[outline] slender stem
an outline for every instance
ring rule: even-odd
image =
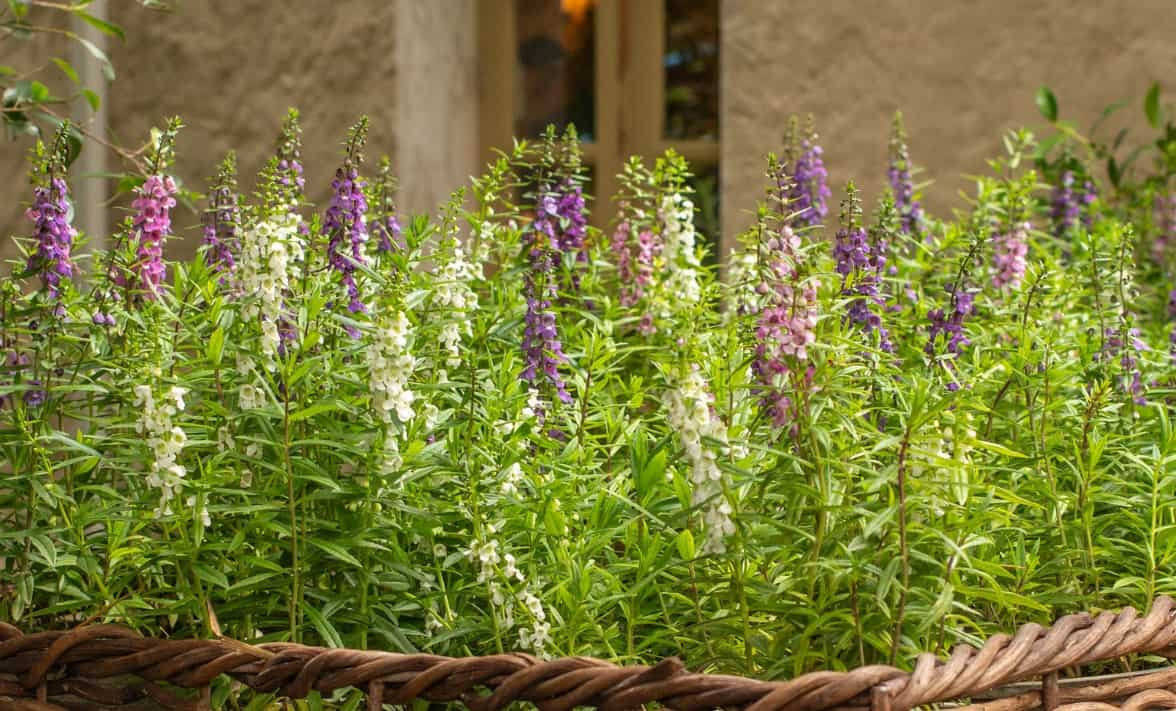
[[[895,621],[895,627],[891,646],[890,663],[894,665],[900,647],[911,571],[907,533],[907,490],[906,486],[907,458],[911,434],[911,423],[908,422],[898,454],[896,486],[899,500],[898,515],[898,525],[902,580]]]
[[[295,491],[295,483],[291,455],[290,403],[289,392],[283,399],[283,436],[284,440],[283,457],[285,468],[287,488],[287,506],[290,523],[292,569],[292,585],[288,611],[291,641],[297,642],[301,639],[299,622],[300,616],[301,579]]]

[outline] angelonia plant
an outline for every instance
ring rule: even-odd
[[[175,178],[177,119],[153,132],[122,226],[95,252],[72,224],[67,131],[33,149],[27,227],[0,296],[0,618],[34,631],[102,619],[167,637],[212,636],[463,655],[519,651],[542,656],[594,655],[631,663],[680,654],[692,667],[771,678],[873,663],[908,664],[916,651],[934,651],[1080,608],[1140,607],[1172,585],[1176,458],[1172,200],[1160,180],[1129,194],[1067,157],[1059,173],[1030,131],[1015,131],[951,217],[936,216],[921,203],[900,119],[878,157],[879,196],[848,183],[836,214],[815,128],[798,122],[765,164],[764,190],[732,252],[712,267],[716,237],[698,230],[690,164],[674,151],[625,163],[616,196],[594,196],[574,128],[518,142],[428,215],[400,210],[394,160],[368,160],[366,118],[346,132],[330,186],[307,186],[297,111],[277,126],[274,153],[255,170],[226,155],[194,216],[180,202]],[[212,704],[238,703],[228,682],[216,682]],[[359,703],[343,692],[324,704]]]

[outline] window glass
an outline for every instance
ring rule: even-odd
[[[718,84],[719,80],[719,15],[718,0],[666,0],[666,48],[664,57],[666,88],[665,138],[669,139],[719,140]]]
[[[515,100],[514,126],[516,137],[532,138],[541,135],[548,124],[553,124],[561,130],[570,123],[574,125],[584,141],[592,141],[594,132],[595,2],[591,0],[517,0],[515,6],[518,43],[516,65],[519,77]]]

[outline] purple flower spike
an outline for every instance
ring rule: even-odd
[[[34,188],[34,201],[25,214],[34,223],[33,236],[36,242],[36,249],[29,257],[27,265],[28,271],[39,273],[48,297],[55,301],[60,295],[63,279],[69,279],[73,273],[73,264],[71,260],[71,250],[77,234],[69,221],[70,208],[67,185],[64,179],[54,176],[47,185]]]
[[[1091,181],[1085,179],[1080,191],[1075,189],[1076,175],[1072,170],[1066,170],[1062,174],[1058,184],[1054,187],[1051,202],[1051,217],[1054,233],[1059,238],[1067,236],[1080,225],[1089,228],[1093,219],[1093,204],[1097,198],[1095,186]]]
[[[842,276],[841,295],[853,297],[847,305],[846,320],[868,334],[878,333],[880,349],[888,353],[895,351],[888,331],[882,323],[881,314],[887,306],[880,289],[886,262],[887,242],[881,235],[872,245],[866,230],[859,225],[861,211],[856,189],[852,182],[847,187],[847,197],[843,204],[842,225],[835,238],[834,251],[837,272]]]
[[[1121,391],[1130,396],[1136,405],[1147,405],[1138,355],[1150,349],[1140,337],[1139,328],[1126,328],[1127,336],[1123,337],[1121,329],[1108,327],[1104,333],[1104,343],[1097,360],[1109,361],[1117,359],[1120,369],[1119,383]]]
[[[794,225],[798,227],[819,225],[828,213],[827,201],[831,194],[826,182],[827,174],[823,161],[823,150],[817,142],[815,134],[802,140],[799,154],[792,169],[792,208],[796,213]]]
[[[402,233],[402,228],[396,215],[388,215],[382,219],[374,221],[371,226],[371,231],[377,236],[377,252],[392,252],[397,250]]]
[[[368,207],[363,188],[365,184],[358,174],[358,167],[362,160],[361,150],[366,139],[367,120],[364,116],[352,130],[349,137],[345,162],[337,171],[332,184],[333,194],[323,220],[323,230],[328,236],[328,263],[339,275],[348,297],[348,309],[352,314],[367,313],[367,307],[362,300],[355,274],[358,267],[366,264],[364,249],[368,239],[368,229],[366,218]],[[360,334],[352,327],[348,327],[348,332],[354,339]]]
[[[556,293],[555,269],[560,248],[564,243],[575,247],[575,237],[568,239],[561,237],[559,214],[560,204],[553,195],[546,193],[537,201],[536,216],[523,237],[530,269],[525,278],[524,284],[527,306],[522,344],[525,366],[519,378],[537,388],[545,384],[552,388],[560,401],[568,403],[572,400],[558,367],[567,361],[557,332],[555,315],[551,308],[552,300]],[[545,413],[537,412],[537,416],[543,421]]]
[[[950,391],[960,390],[960,385],[954,377],[956,370],[954,359],[971,343],[964,329],[964,320],[974,311],[974,295],[963,290],[959,285],[949,288],[951,299],[950,310],[938,309],[930,310],[927,315],[930,322],[929,338],[924,350],[927,355],[934,358],[937,354],[936,341],[942,334],[945,348],[945,354],[949,357],[943,362],[954,379],[947,386]]]
[[[171,230],[170,211],[176,204],[177,187],[172,177],[157,174],[148,177],[144,183],[137,191],[137,198],[131,203],[136,212],[132,223],[133,231],[137,238],[136,260],[132,266],[130,283],[120,279],[124,285],[141,289],[143,299],[155,300],[166,276],[166,267],[162,258],[163,244]]]
[[[903,233],[916,237],[923,232],[924,215],[920,202],[915,199],[911,162],[903,128],[901,113],[896,113],[892,131],[890,151],[890,163],[888,169],[888,181],[894,196],[895,207],[899,214],[900,228]]]
[[[1154,234],[1152,244],[1152,251],[1154,259],[1160,264],[1164,261],[1172,244],[1176,242],[1176,194],[1171,195],[1157,194],[1153,199],[1153,226]]]
[[[236,268],[236,256],[239,251],[239,237],[237,231],[240,219],[237,195],[235,191],[236,174],[235,155],[230,153],[222,164],[215,184],[209,196],[209,203],[204,218],[203,232],[204,242],[209,248],[209,265],[214,272],[230,273]]]
[[[366,305],[362,302],[355,274],[358,265],[365,264],[363,249],[369,235],[365,218],[367,204],[362,189],[363,183],[355,169],[339,168],[332,183],[333,194],[322,225],[329,236],[328,248],[330,265],[338,273],[349,298],[348,310],[352,313],[366,312]]]
[[[1006,286],[1014,288],[1019,286],[1025,274],[1028,248],[1027,239],[1031,224],[1027,222],[1017,223],[1013,229],[1006,233],[993,236],[994,250],[994,267],[993,284],[1000,289]]]

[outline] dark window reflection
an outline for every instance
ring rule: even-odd
[[[591,0],[517,0],[516,5],[516,24],[519,41],[517,61],[521,88],[520,95],[516,97],[515,134],[521,137],[535,137],[541,135],[549,123],[561,130],[570,123],[575,125],[583,140],[592,140],[594,132],[594,24],[595,2]]]
[[[666,0],[666,53],[664,58],[666,78],[666,108],[665,137],[669,139],[700,139],[719,140],[718,90],[719,74],[719,15],[718,0]]]

